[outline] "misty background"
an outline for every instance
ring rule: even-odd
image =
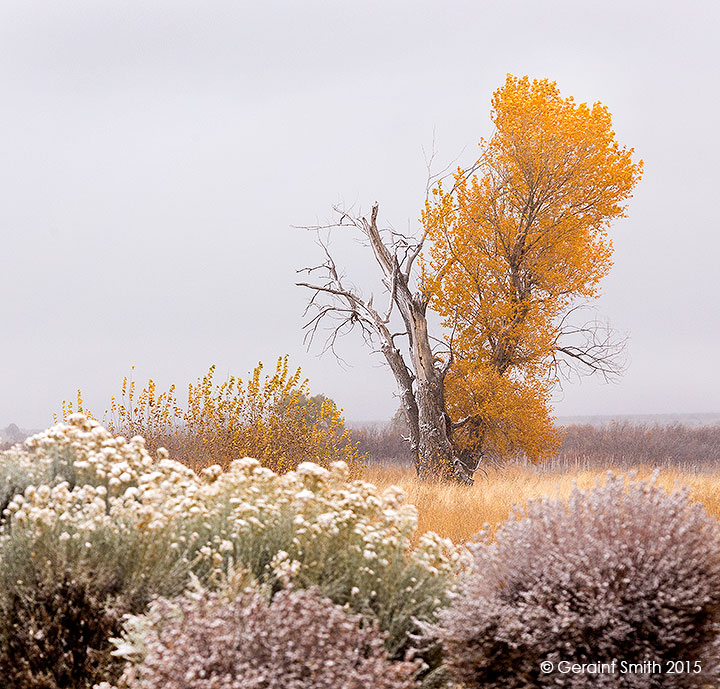
[[[307,292],[295,286],[297,268],[321,262],[311,233],[292,227],[327,222],[336,202],[367,211],[378,200],[382,223],[404,231],[417,229],[427,175],[424,155],[435,143],[437,167],[474,162],[478,138],[491,136],[490,98],[509,73],[556,80],[563,94],[609,106],[619,141],[645,161],[645,173],[623,219],[612,227],[615,266],[603,284],[598,310],[630,337],[628,371],[617,386],[586,379],[555,393],[555,411],[559,416],[720,413],[718,254],[720,236],[715,205],[720,184],[717,77],[720,6],[714,2],[446,1],[287,2],[3,1],[0,7],[0,425],[43,428],[80,387],[87,407],[101,415],[132,366],[139,385],[152,376],[162,390],[174,381],[181,389],[216,363],[219,380],[230,374],[243,377],[261,360],[269,371],[283,353],[310,378],[311,391],[334,398],[351,422],[389,419],[399,405],[391,372],[352,335],[338,345],[347,367],[321,352],[321,341],[306,352],[302,328]],[[378,284],[372,260],[361,245],[339,242],[347,274],[357,286]]]

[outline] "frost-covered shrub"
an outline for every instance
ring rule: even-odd
[[[82,572],[77,569],[70,571],[42,570],[26,581],[5,582],[0,604],[0,674],[4,686],[16,689],[59,689],[65,687],[76,689],[90,689],[96,682],[119,676],[123,664],[111,655],[113,649],[109,640],[121,632],[124,613],[138,610],[135,602],[123,596],[118,581],[108,572]]]
[[[183,513],[162,510],[170,501],[181,502],[178,476],[193,474],[168,460],[155,464],[139,440],[114,439],[98,425],[78,417],[67,426],[57,426],[0,457],[0,468],[11,468],[16,476],[23,467],[32,482],[9,500],[0,517],[0,657],[16,674],[15,685],[20,687],[91,686],[105,667],[111,667],[109,636],[119,633],[119,616],[125,612],[141,612],[154,594],[174,595],[184,590],[193,563],[198,562],[201,554],[179,540],[186,521],[177,517]]]
[[[38,569],[72,570],[75,566],[88,571],[112,571],[128,588],[141,587],[153,593],[172,593],[182,591],[193,561],[198,559],[195,546],[189,544],[184,530],[190,526],[184,508],[193,504],[192,496],[184,492],[199,482],[191,470],[167,459],[156,462],[146,452],[141,439],[114,438],[96,423],[77,416],[67,425],[58,425],[27,441],[26,448],[14,448],[9,460],[14,466],[27,467],[30,476],[43,482],[28,485],[10,500],[0,516],[0,577],[10,581],[27,579]],[[8,458],[0,455],[0,464]]]
[[[37,467],[30,463],[23,461],[26,455],[15,447],[0,453],[0,516],[7,507],[14,495],[22,493],[28,485],[36,485],[47,482],[40,472],[36,471]]]
[[[66,480],[70,486],[88,484],[96,486],[103,485],[107,488],[119,488],[124,484],[128,484],[154,462],[145,451],[142,439],[138,438],[128,442],[123,438],[114,438],[97,423],[80,415],[75,415],[65,424],[59,424],[0,454],[0,476],[4,490],[19,485],[15,493],[22,493],[27,486],[50,485]]]
[[[119,685],[130,689],[368,689],[409,689],[414,686],[414,662],[389,662],[378,626],[361,625],[361,618],[353,616],[321,595],[317,589],[281,591],[269,603],[257,592],[248,591],[229,603],[214,593],[200,590],[172,600],[160,599],[153,602],[147,615],[129,620],[129,627],[141,630],[144,646],[142,657],[128,667]]]
[[[467,687],[507,689],[552,686],[575,687],[698,687],[718,679],[720,654],[720,527],[701,505],[690,503],[684,491],[670,495],[651,482],[626,481],[609,473],[605,484],[589,491],[574,490],[568,501],[543,499],[529,503],[525,512],[505,522],[492,541],[488,534],[472,547],[474,563],[461,581],[461,595],[439,615],[440,622],[428,630],[442,640],[452,677]],[[558,662],[591,663],[617,661],[615,673],[558,673]],[[663,674],[622,674],[622,661],[637,663],[647,660],[661,663]],[[667,661],[699,661],[702,673],[667,674]],[[544,660],[554,664],[554,671],[543,675],[541,664]]]
[[[249,458],[234,460],[226,472],[216,465],[197,474],[160,451],[157,462],[147,453],[141,438],[115,438],[95,422],[76,415],[65,425],[58,425],[26,442],[26,446],[0,456],[0,474],[12,465],[13,477],[27,470],[30,482],[8,501],[0,519],[0,598],[4,595],[2,581],[29,581],[41,569],[72,572],[107,571],[116,573],[118,591],[142,605],[154,594],[173,596],[183,590],[191,571],[207,586],[214,588],[231,567],[243,565],[261,585],[275,593],[291,584],[297,589],[318,585],[325,596],[378,624],[387,637],[387,649],[392,658],[402,658],[412,644],[409,634],[418,629],[414,619],[430,621],[447,602],[459,558],[451,542],[428,533],[412,548],[411,539],[417,525],[417,513],[398,488],[380,492],[370,483],[348,480],[348,466],[337,462],[328,469],[303,462],[296,471],[278,475]],[[427,657],[431,667],[438,662]]]
[[[244,564],[260,582],[269,582],[276,591],[291,583],[296,587],[319,586],[323,594],[369,619],[377,619],[382,630],[388,634],[387,647],[392,657],[401,658],[410,646],[409,634],[417,629],[413,618],[431,620],[448,599],[448,591],[458,564],[458,555],[452,543],[431,533],[423,535],[415,547],[411,548],[411,538],[417,528],[417,510],[406,502],[401,489],[391,488],[381,494],[374,485],[361,481],[348,481],[347,466],[342,463],[333,464],[329,470],[312,463],[302,463],[297,471],[278,476],[247,457],[232,463],[227,472],[205,470],[205,484],[200,491],[205,530],[200,537],[211,544],[214,558]]]

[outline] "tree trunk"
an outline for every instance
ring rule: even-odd
[[[383,354],[397,382],[410,432],[411,451],[414,457],[417,474],[421,479],[462,482],[470,485],[477,464],[467,451],[460,451],[451,440],[453,427],[445,406],[444,391],[445,375],[452,361],[452,351],[444,362],[433,353],[427,326],[427,314],[428,300],[422,292],[411,293],[410,274],[413,261],[419,254],[423,241],[417,244],[413,253],[405,244],[404,271],[399,262],[397,250],[391,251],[383,241],[377,226],[378,205],[374,204],[369,221],[364,217],[357,220],[356,225],[367,237],[383,274],[383,282],[390,294],[390,309],[384,317],[372,307],[372,298],[365,302],[353,289],[345,288],[334,262],[326,247],[327,262],[317,267],[303,269],[309,273],[321,269],[327,272],[327,282],[321,285],[302,282],[296,284],[315,290],[316,294],[326,293],[341,302],[342,306],[320,308],[319,313],[306,327],[312,327],[312,333],[322,318],[330,313],[341,312],[345,320],[335,330],[334,339],[342,325],[360,323],[366,332],[371,331],[379,337]],[[389,327],[390,313],[396,306],[405,324],[406,332],[392,334]],[[410,366],[395,344],[393,338],[405,335],[409,338]]]
[[[438,480],[460,480],[455,467],[456,449],[451,439],[450,421],[445,407],[443,377],[442,371],[437,368],[428,337],[425,304],[417,298],[412,298],[407,290],[409,299],[401,299],[397,302],[404,317],[410,334],[410,355],[416,378],[415,398],[418,409],[419,443],[415,459],[418,477]]]
[[[382,349],[399,385],[411,435],[411,444],[418,476],[423,479],[454,481],[472,484],[472,473],[468,472],[451,438],[452,427],[446,410],[444,396],[444,371],[432,351],[427,326],[427,299],[420,293],[412,295],[409,284],[409,276],[402,272],[396,255],[392,255],[381,239],[376,222],[378,208],[376,204],[372,210],[370,221],[363,219],[366,234],[386,278],[388,287],[406,326],[415,387],[412,389],[413,380],[404,375],[409,373],[399,352],[388,342]],[[402,366],[398,365],[397,357],[402,362]]]
[[[397,359],[386,352],[386,357],[394,373],[400,389],[402,403],[409,429],[411,449],[418,477],[426,480],[456,481],[472,485],[472,472],[468,470],[451,438],[451,422],[444,405],[444,391],[439,373],[435,370],[429,371],[429,376],[420,375],[415,378],[416,386],[412,387],[412,379],[404,365],[401,370],[397,365]]]
[[[419,385],[417,391],[419,411],[420,441],[415,459],[418,478],[449,481],[460,479],[455,468],[456,451],[448,432],[447,414],[444,409],[444,403],[438,399],[437,390],[432,389],[428,386]]]

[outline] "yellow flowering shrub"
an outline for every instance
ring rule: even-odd
[[[335,461],[345,461],[355,476],[363,463],[356,444],[352,443],[340,409],[329,399],[323,397],[309,398],[309,381],[302,378],[300,368],[290,372],[287,355],[278,359],[274,374],[263,376],[263,366],[260,362],[251,373],[247,382],[233,376],[221,383],[215,381],[215,365],[204,376],[188,386],[186,406],[179,404],[174,384],[161,393],[152,379],[139,392],[134,381],[124,379],[120,398],[111,397],[110,411],[106,411],[106,425],[113,434],[127,437],[142,436],[150,452],[164,446],[175,459],[195,469],[216,465],[226,468],[234,458],[254,456],[262,465],[280,473],[295,469],[302,461],[311,461],[326,467]],[[66,420],[76,411],[96,419],[85,407],[79,390],[76,404],[62,402],[62,418]]]

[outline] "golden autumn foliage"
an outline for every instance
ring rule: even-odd
[[[311,461],[326,467],[335,460],[348,462],[352,473],[357,473],[362,463],[356,444],[352,443],[340,409],[330,400],[322,396],[308,397],[309,380],[302,378],[300,367],[292,374],[286,356],[279,358],[273,375],[263,375],[263,364],[259,363],[246,382],[232,376],[222,383],[215,382],[215,366],[211,366],[207,374],[188,386],[187,403],[184,407],[178,403],[175,384],[159,394],[153,379],[138,393],[134,380],[124,379],[120,399],[113,397],[104,421],[112,433],[129,437],[142,435],[150,452],[154,452],[160,447],[166,448],[172,457],[197,470],[215,464],[225,467],[234,459],[249,456],[256,458],[262,465],[280,473],[293,470],[303,461]],[[95,419],[85,407],[79,390],[76,404],[62,402],[62,416],[65,420],[75,410]]]
[[[632,162],[632,151],[617,144],[609,110],[601,104],[576,104],[572,97],[562,97],[555,82],[508,76],[505,84],[493,94],[491,117],[496,129],[490,141],[480,140],[481,157],[471,169],[458,169],[450,189],[439,183],[426,203],[421,219],[431,245],[423,256],[421,286],[446,328],[453,330],[454,361],[445,380],[446,406],[453,421],[467,420],[452,436],[460,446],[498,455],[521,452],[536,460],[555,453],[560,433],[553,428],[549,403],[552,386],[557,381],[554,364],[561,332],[559,320],[575,302],[597,297],[599,282],[611,268],[612,243],[607,236],[608,224],[624,215],[625,205],[642,173],[642,162]]]

